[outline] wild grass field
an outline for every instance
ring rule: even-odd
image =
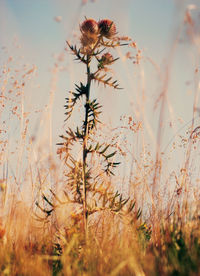
[[[200,275],[200,191],[199,149],[200,129],[199,123],[200,59],[200,7],[198,3],[176,2],[180,20],[173,28],[174,32],[167,48],[167,55],[160,65],[146,54],[145,46],[140,43],[123,30],[124,23],[107,16],[81,16],[87,9],[89,1],[81,1],[80,7],[84,9],[75,17],[74,33],[67,37],[63,37],[63,49],[50,60],[51,68],[48,72],[48,79],[50,86],[42,97],[39,82],[44,89],[47,79],[41,77],[43,69],[29,62],[19,39],[15,37],[9,45],[1,45],[0,93],[0,275],[18,275],[22,276],[57,275],[137,275]],[[63,79],[68,80],[64,83],[65,91],[58,95]],[[90,8],[95,10],[98,1],[90,1]],[[55,24],[60,24],[62,17],[54,15]],[[179,117],[182,109],[184,119]],[[178,90],[184,87],[183,91],[179,94]],[[43,59],[39,65],[43,66]]]

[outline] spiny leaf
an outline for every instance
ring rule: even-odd
[[[88,88],[87,84],[86,86],[82,84],[84,83],[80,82],[80,86],[79,87],[76,83],[75,85],[76,87],[76,91],[81,95],[83,95],[87,93]]]
[[[107,159],[108,159],[114,156],[117,152],[118,151],[116,151],[104,157]]]
[[[131,201],[129,207],[128,206],[128,210],[129,214],[134,208],[136,203],[135,201]]]
[[[137,212],[136,218],[139,219],[142,213],[142,210],[139,208]]]
[[[47,210],[41,207],[38,202],[36,202],[36,206],[43,212],[47,214],[47,216],[50,216],[52,212],[54,209],[55,208],[53,208],[49,210]]]
[[[106,150],[111,146],[109,145],[107,145],[103,150],[98,153],[103,154],[107,151]]]
[[[114,88],[115,89],[123,89],[121,88],[120,88],[118,82],[117,84],[117,80],[113,81],[112,82],[112,77],[110,77],[107,79],[104,78],[107,76],[106,74],[100,75],[100,73],[98,72],[94,74],[93,73],[92,78],[93,80],[98,82],[101,83],[103,83],[106,87],[106,85]]]
[[[88,118],[91,118],[88,122],[89,131],[90,130],[94,128],[96,128],[97,123],[101,123],[99,119],[98,119],[100,114],[101,114],[100,108],[102,107],[97,101],[95,98],[93,101],[89,101],[85,104],[88,106]]]
[[[94,150],[97,151],[100,149],[101,145],[100,146],[99,141],[96,145]]]
[[[77,138],[82,139],[84,138],[84,136],[83,132],[80,131],[78,127],[77,128],[77,129],[75,133]]]
[[[54,208],[55,208],[54,204],[49,201],[47,197],[43,194],[42,197],[48,204]]]
[[[68,46],[76,57],[76,60],[79,60],[84,63],[87,64],[87,60],[85,59],[85,55],[81,55],[81,53],[80,49],[78,50],[75,44],[75,46],[70,45],[68,41],[66,41],[66,42]]]
[[[87,84],[85,87],[80,81],[80,85],[75,84],[76,88],[75,88],[78,93],[77,93],[70,91],[71,97],[67,97],[66,100],[67,104],[63,106],[67,109],[67,110],[65,114],[66,116],[67,114],[67,119],[66,117],[65,121],[69,119],[71,115],[75,105],[80,98],[84,95],[86,95],[88,88]]]

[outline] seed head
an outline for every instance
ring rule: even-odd
[[[81,32],[88,35],[97,35],[99,30],[98,25],[98,23],[93,19],[87,19],[81,24],[80,28]]]
[[[108,19],[104,19],[98,22],[98,24],[99,30],[101,35],[106,37],[107,38],[112,38],[116,33],[116,26],[113,21],[112,21]]]

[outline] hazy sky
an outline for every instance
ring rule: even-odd
[[[73,1],[69,0],[44,0],[40,1],[22,0],[1,0],[1,27],[3,30],[3,41],[7,41],[15,35],[20,37],[24,46],[36,51],[37,55],[49,55],[54,51],[62,49],[64,39],[68,38],[72,32],[84,18],[84,16],[93,17],[97,19],[108,18],[114,19],[118,27],[119,31],[129,35],[139,42],[141,46],[148,49],[151,55],[156,53],[159,50],[165,49],[164,45],[168,43],[173,26],[175,17],[175,0],[141,0],[127,0],[123,1],[117,0],[98,0],[93,3],[90,0],[86,5],[81,5],[81,1],[77,0]],[[58,24],[52,19],[56,16],[62,16],[61,24]]]
[[[64,99],[68,90],[74,88],[74,82],[79,82],[80,79],[84,80],[85,76],[84,69],[74,62],[69,52],[63,51],[66,46],[66,38],[75,41],[79,31],[79,24],[87,17],[92,17],[96,19],[109,18],[115,21],[119,34],[129,36],[135,41],[142,52],[142,60],[139,66],[133,65],[131,61],[119,61],[116,66],[116,75],[124,89],[121,93],[107,89],[105,93],[103,89],[95,88],[97,95],[105,106],[105,120],[117,124],[121,115],[131,115],[136,120],[144,120],[144,126],[150,138],[156,140],[156,134],[158,122],[159,108],[154,112],[154,105],[165,85],[166,77],[166,68],[169,63],[178,34],[178,42],[170,66],[168,88],[168,101],[163,129],[167,129],[165,141],[162,146],[165,147],[172,136],[183,125],[178,121],[183,118],[183,124],[192,119],[193,103],[195,87],[194,80],[195,66],[199,66],[197,60],[198,53],[195,46],[186,41],[184,21],[185,13],[189,4],[191,14],[200,12],[198,1],[164,0],[104,0],[88,1],[84,4],[79,0],[0,0],[0,45],[7,47],[7,55],[2,49],[0,53],[1,62],[5,63],[9,56],[13,56],[12,67],[21,67],[26,63],[28,68],[34,68],[33,78],[27,81],[25,88],[25,110],[44,109],[45,105],[52,101],[52,111],[51,116],[52,120],[51,131],[53,133],[51,143],[56,144],[58,136],[61,132],[64,118]],[[37,128],[39,123],[36,119],[33,128]],[[170,123],[176,127],[168,130]],[[55,67],[55,63],[59,63],[59,69]],[[124,48],[121,53],[115,54],[126,54]],[[142,106],[144,114],[140,113]],[[110,106],[112,101],[112,113]]]

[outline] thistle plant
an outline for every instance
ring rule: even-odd
[[[120,89],[118,82],[111,77],[108,69],[119,59],[113,57],[109,50],[128,44],[122,43],[123,38],[118,38],[116,30],[116,26],[114,22],[108,19],[104,19],[97,22],[93,19],[86,19],[80,26],[81,37],[80,38],[80,47],[74,46],[67,41],[68,46],[77,61],[85,65],[87,76],[86,83],[75,84],[75,91],[70,91],[69,95],[66,99],[66,103],[65,107],[66,111],[66,121],[70,118],[79,100],[83,101],[84,111],[84,118],[81,126],[77,126],[75,131],[68,127],[65,135],[60,136],[64,141],[58,144],[61,146],[58,152],[64,154],[65,163],[68,169],[67,178],[67,184],[69,189],[65,191],[68,201],[80,204],[82,205],[82,215],[85,233],[87,233],[88,216],[98,211],[108,208],[114,212],[120,212],[129,199],[125,199],[117,192],[111,192],[108,187],[104,187],[103,182],[100,181],[99,175],[94,175],[92,164],[89,159],[89,155],[96,154],[103,160],[103,172],[109,176],[114,174],[113,170],[121,163],[112,160],[118,151],[111,151],[112,145],[104,143],[98,142],[95,133],[101,123],[100,119],[100,115],[102,111],[102,107],[97,99],[91,99],[91,85],[95,82],[106,87],[108,86],[114,89]],[[82,154],[82,158],[79,160],[72,155],[72,150],[77,142],[81,148]],[[128,210],[131,211],[134,206],[134,202],[131,202]],[[98,205],[101,200],[101,206]]]

